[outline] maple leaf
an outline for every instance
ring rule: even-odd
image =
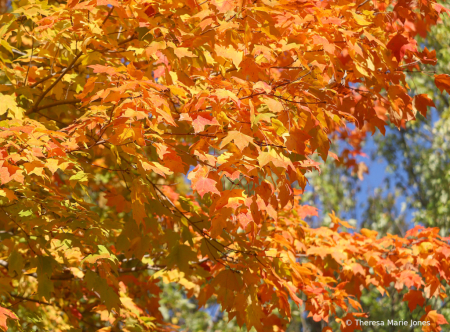
[[[155,9],[150,5],[149,5],[144,12],[145,12],[146,15],[150,17],[154,16],[156,13]],[[147,5],[147,3],[144,4]]]
[[[86,273],[85,278],[88,289],[95,290],[99,294],[101,299],[105,304],[108,310],[110,311],[113,309],[120,310],[120,297],[113,288],[108,285],[107,281],[96,273],[89,270]]]
[[[258,92],[261,91],[265,91],[263,92],[270,93],[272,91],[272,87],[265,82],[261,81],[258,81],[253,87],[254,90]]]
[[[235,49],[231,46],[226,47],[219,45],[215,45],[214,49],[217,55],[226,59],[231,59],[236,68],[239,68],[240,64],[242,61],[244,52]]]
[[[425,47],[423,52],[419,53],[419,57],[421,58],[421,62],[425,64],[427,64],[436,65],[437,61],[436,56],[436,51],[434,50],[430,51]]]
[[[170,255],[167,257],[169,266],[177,266],[182,272],[189,273],[190,266],[189,262],[198,260],[196,254],[192,251],[190,247],[185,245],[177,245],[171,248]]]
[[[14,192],[14,191],[11,190],[7,188],[1,188],[0,191],[0,196],[2,196],[7,197],[9,201],[13,201],[18,199]]]
[[[184,57],[197,57],[197,55],[196,55],[189,50],[188,48],[181,47],[177,47],[173,49],[176,56],[180,59]]]
[[[435,104],[426,95],[412,95],[405,78],[409,69],[420,70],[420,64],[437,64],[435,50],[417,51],[415,36],[425,37],[439,21],[439,13],[450,13],[443,5],[425,1],[360,2],[343,6],[331,2],[259,1],[227,0],[158,2],[84,1],[58,2],[11,2],[11,12],[1,15],[1,66],[4,79],[0,96],[0,232],[4,241],[0,291],[6,307],[16,305],[10,294],[21,294],[22,289],[35,290],[38,297],[21,298],[23,315],[31,315],[36,301],[46,300],[41,323],[43,330],[74,330],[83,325],[107,332],[114,324],[137,330],[174,329],[160,313],[163,283],[175,283],[204,305],[213,297],[237,324],[260,331],[285,330],[291,314],[289,298],[298,304],[303,303],[314,321],[336,319],[346,332],[355,328],[336,316],[336,306],[346,318],[364,317],[358,300],[364,289],[384,294],[393,282],[397,289],[411,289],[405,297],[410,309],[424,304],[422,298],[443,297],[450,266],[443,263],[450,254],[450,246],[437,230],[417,227],[402,236],[382,235],[366,229],[340,233],[339,226],[352,227],[332,213],[333,227],[310,228],[302,219],[319,214],[317,208],[302,204],[298,197],[307,184],[306,171],[321,171],[313,156],[317,152],[324,161],[329,155],[361,177],[367,168],[357,160],[368,130],[384,132],[388,120],[400,128]],[[331,143],[343,139],[355,150],[345,149],[338,159],[330,150]],[[441,92],[450,90],[449,75],[437,74],[434,82]],[[436,332],[445,321],[428,307],[427,316]],[[7,318],[17,319],[7,308],[0,312],[0,330],[5,328]],[[357,129],[344,130],[351,122]],[[61,308],[68,308],[60,321]],[[397,64],[407,57],[407,66]]]
[[[114,67],[107,66],[101,65],[91,65],[87,67],[89,67],[92,68],[94,73],[104,73],[110,76],[118,76],[124,78],[124,75],[120,73],[118,69]]]
[[[444,90],[447,91],[450,95],[450,75],[444,74],[434,75],[435,79],[435,82],[436,86],[441,92],[441,94]]]
[[[399,33],[398,33],[388,42],[389,43],[385,46],[392,51],[398,62],[400,62],[403,58],[407,50],[412,51],[412,52],[416,51],[416,46],[414,43],[414,41],[407,38],[403,35]]]
[[[238,131],[229,131],[227,137],[223,139],[220,145],[221,149],[232,141],[234,141],[234,142],[240,151],[241,149],[241,151],[251,143],[253,142],[253,137],[244,134]]]
[[[326,52],[331,54],[334,53],[335,49],[335,45],[334,44],[329,42],[327,39],[320,36],[315,35],[314,37],[313,35],[313,43],[317,45],[321,45]]]
[[[340,327],[342,332],[352,332],[356,330],[362,330],[361,326],[357,323],[354,314],[350,313],[347,313],[347,315],[339,319],[336,320],[341,323],[341,326]]]
[[[426,312],[426,314],[421,317],[420,320],[424,322],[428,322],[429,324],[424,326],[423,330],[427,332],[436,331],[440,331],[442,330],[440,326],[440,325],[444,325],[448,324],[447,320],[445,318],[442,314],[440,314],[435,310],[431,310],[431,306],[430,305],[425,308]]]
[[[212,0],[211,3],[212,4],[216,7],[219,13],[223,13],[232,10],[235,6],[235,0]]]
[[[216,187],[217,182],[211,179],[207,178],[202,178],[197,180],[193,186],[193,189],[197,191],[199,195],[203,198],[204,194],[209,193],[218,194],[220,197],[220,193]]]
[[[301,219],[303,219],[308,216],[318,216],[318,209],[314,207],[307,205],[303,205],[299,207],[298,207],[297,211],[298,211],[300,220]]]
[[[6,95],[0,94],[0,98],[2,101],[2,103],[0,103],[0,116],[5,114],[8,110],[12,112],[16,117],[21,118],[23,113],[18,106],[14,96],[10,95]]]
[[[421,95],[416,95],[414,98],[413,105],[417,110],[421,114],[425,117],[426,117],[427,111],[427,106],[431,107],[435,107],[435,105],[433,101],[429,98],[427,94],[419,94]]]
[[[237,292],[241,290],[244,285],[242,279],[239,274],[231,270],[227,269],[220,271],[216,277],[213,284],[215,286],[223,287],[232,291],[236,291]]]
[[[417,306],[418,306],[422,307],[425,303],[425,299],[423,295],[423,292],[418,290],[410,290],[403,298],[404,303],[406,300],[408,303],[408,307],[412,313]]]
[[[18,317],[11,311],[5,308],[1,307],[0,308],[0,328],[2,328],[2,330],[6,331],[8,330],[7,323],[7,319],[13,319],[18,320]]]
[[[445,318],[442,314],[437,313],[437,311],[433,310],[432,310],[427,313],[427,319],[428,317],[431,321],[440,325],[444,325],[448,324],[447,320]]]
[[[198,133],[203,131],[206,125],[219,125],[218,121],[214,118],[211,120],[210,120],[199,115],[192,123],[194,128],[195,133]]]
[[[263,97],[263,99],[265,103],[269,108],[270,111],[276,113],[282,112],[284,109],[284,108],[281,102],[277,100],[270,98]],[[263,116],[263,114],[259,114],[258,116]],[[256,119],[255,121],[257,121]]]
[[[216,212],[211,222],[211,228],[209,229],[210,233],[213,238],[217,237],[221,234],[223,229],[227,227],[227,222],[228,218],[230,218],[233,212],[233,209],[228,207],[229,208],[223,208]]]

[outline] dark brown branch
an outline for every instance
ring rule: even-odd
[[[27,115],[31,114],[37,111],[40,103],[43,99],[54,86],[64,77],[67,72],[73,68],[76,62],[81,56],[83,53],[80,51],[75,57],[66,69],[62,71],[61,75],[43,92],[35,103],[32,109],[28,112],[25,114]]]
[[[103,26],[111,15],[114,9],[114,6],[112,6],[104,20],[101,25],[102,26]]]
[[[9,294],[11,297],[22,300],[23,301],[27,301],[37,303],[44,305],[48,305],[53,306],[56,304],[53,304],[46,302],[29,298],[16,295],[10,294]]]
[[[275,95],[272,95],[275,97],[281,100],[288,102],[300,104],[326,104],[326,102],[325,101],[313,102],[305,102],[295,101],[283,98],[283,97]]]
[[[371,0],[365,0],[365,1],[358,5],[356,8],[357,9],[363,6]]]
[[[136,39],[135,34],[133,34],[133,35],[129,37],[129,38],[118,43],[118,45],[122,45],[126,43],[135,39]]]
[[[63,100],[55,102],[50,104],[44,105],[40,107],[38,107],[33,111],[36,112],[37,112],[43,109],[50,108],[56,106],[68,104],[76,104],[82,102],[79,100],[73,99],[75,100]]]
[[[36,113],[46,118],[51,121],[56,121],[54,122],[58,123],[63,126],[66,125],[66,124],[58,120],[52,118],[44,114],[39,112],[38,110]]]
[[[34,88],[35,87],[41,83],[44,82],[49,79],[56,75],[62,73],[60,72],[56,73],[55,73],[47,76],[37,81],[31,85],[30,84],[30,88]]]

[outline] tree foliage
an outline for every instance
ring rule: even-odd
[[[203,306],[213,296],[238,324],[261,331],[283,330],[291,316],[289,299],[304,307],[315,321],[337,321],[342,332],[361,329],[354,320],[366,316],[358,302],[363,288],[384,293],[393,282],[397,291],[409,289],[405,298],[411,309],[425,304],[425,298],[446,297],[444,286],[450,276],[448,239],[438,235],[438,229],[411,229],[405,237],[383,236],[366,229],[358,233],[339,230],[350,225],[331,214],[332,226],[313,229],[303,219],[316,213],[316,208],[298,203],[298,196],[306,184],[305,172],[320,169],[313,155],[338,157],[330,151],[330,142],[347,123],[384,132],[387,120],[400,127],[435,104],[425,93],[410,97],[405,72],[421,70],[420,64],[436,64],[435,52],[420,48],[413,37],[426,34],[447,9],[433,2],[280,1],[217,0],[205,1],[91,1],[45,2],[24,0],[13,4],[13,13],[1,15],[1,84],[0,125],[0,209],[2,266],[0,328],[38,328],[59,331],[93,330],[108,331],[177,330],[164,320],[158,305],[161,290],[158,281],[179,284]],[[429,307],[422,319],[431,323],[424,331],[439,331],[446,320]],[[436,74],[436,87],[450,92],[450,75]],[[343,159],[349,168],[355,164],[349,152]]]
[[[368,156],[360,156],[357,160],[363,160],[369,166],[369,177],[362,179],[345,167],[339,167],[340,161],[329,162],[321,166],[321,174],[309,173],[310,189],[301,201],[321,207],[322,217],[333,210],[342,215],[356,219],[359,227],[367,227],[384,234],[389,233],[403,236],[413,223],[433,227],[439,227],[441,235],[448,233],[448,175],[449,166],[447,141],[449,124],[448,94],[440,92],[434,83],[434,73],[449,73],[450,53],[446,43],[450,30],[450,18],[443,15],[442,23],[431,28],[430,32],[426,37],[416,36],[417,43],[435,51],[439,60],[436,66],[421,64],[423,71],[407,73],[407,81],[415,93],[420,94],[426,93],[432,97],[436,107],[426,117],[420,116],[399,130],[392,125],[386,128],[386,136],[378,134],[364,138],[362,151]],[[425,308],[418,307],[412,312],[402,300],[404,293],[393,292],[394,284],[389,289],[390,297],[381,297],[375,292],[364,290],[360,300],[363,310],[370,313],[371,320],[380,321],[391,319],[415,319],[423,315]],[[427,301],[432,308],[439,311],[448,321],[450,316],[447,300],[434,299]],[[289,331],[296,331],[300,323],[304,329],[313,328],[313,322],[297,318],[290,326]],[[364,330],[370,332],[390,331],[393,326],[365,326]],[[396,326],[395,331],[411,331],[411,326]],[[348,139],[355,140],[354,132],[350,132]],[[340,150],[347,145],[339,141]],[[448,6],[449,1],[442,1],[443,6]],[[365,168],[358,165],[357,170]],[[447,285],[446,289],[447,295],[449,290]]]

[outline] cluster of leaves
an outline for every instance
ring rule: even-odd
[[[2,306],[0,328],[5,329],[8,317],[15,327],[28,329],[35,324],[58,332],[78,329],[108,331],[169,330],[178,328],[165,322],[159,308],[160,288],[157,280],[180,285],[203,306],[213,296],[239,325],[260,330],[284,329],[291,315],[289,298],[299,305],[303,303],[313,319],[327,322],[332,315],[344,332],[359,328],[345,321],[365,316],[357,302],[362,288],[375,287],[383,294],[390,283],[396,281],[396,290],[410,289],[405,299],[413,309],[422,297],[446,297],[441,284],[448,281],[450,244],[433,229],[413,230],[404,239],[390,236],[378,239],[371,231],[352,234],[338,231],[338,225],[351,226],[333,216],[334,227],[311,229],[302,220],[316,210],[293,199],[306,185],[305,173],[318,168],[319,163],[311,159],[316,152],[325,161],[330,153],[330,140],[347,122],[383,131],[388,118],[399,127],[434,104],[426,94],[410,97],[404,71],[420,70],[420,63],[436,63],[435,52],[419,50],[413,36],[426,33],[446,9],[435,2],[379,2],[323,1],[255,1],[213,0],[201,3],[190,1],[94,1],[45,2],[24,0],[14,4],[13,12],[0,17],[0,68],[2,75],[0,114],[0,202]],[[431,321],[428,331],[439,331],[445,319],[432,309],[421,319]],[[437,87],[450,91],[450,75],[436,75]],[[20,306],[20,319],[11,311]]]
[[[448,159],[449,112],[448,95],[438,90],[434,83],[436,73],[450,73],[450,52],[447,46],[447,39],[450,32],[450,18],[442,15],[442,23],[434,26],[426,37],[416,36],[417,43],[435,51],[439,60],[436,66],[424,65],[422,71],[408,73],[407,81],[415,93],[426,93],[432,97],[437,108],[425,117],[420,116],[399,130],[392,125],[386,129],[385,136],[376,134],[367,141],[364,137],[364,151],[369,155],[359,159],[369,163],[369,179],[361,180],[351,174],[348,168],[339,166],[342,160],[321,165],[321,174],[310,173],[309,179],[311,191],[301,200],[322,208],[321,214],[325,216],[333,210],[359,221],[360,226],[377,230],[382,234],[390,233],[404,236],[412,222],[431,227],[439,227],[441,235],[448,234],[449,225],[447,197],[450,195],[448,181],[450,166]],[[388,319],[411,319],[411,314],[416,319],[423,315],[425,308],[419,307],[412,313],[402,299],[404,294],[392,292],[394,285],[390,289],[391,297],[381,297],[376,292],[364,291],[360,301],[365,311],[370,313],[371,320],[380,321]],[[427,302],[449,321],[450,311],[447,300],[435,299]],[[289,331],[296,331],[295,326],[301,325],[316,332],[314,321],[297,319],[291,325]],[[393,327],[367,326],[363,330],[372,331],[388,331]],[[396,331],[411,331],[411,326],[397,327]],[[354,140],[354,131],[348,137],[351,145]],[[379,161],[384,162],[376,169],[372,169]],[[442,1],[443,6],[449,6],[449,1]],[[346,147],[339,142],[341,149]],[[384,173],[382,182],[380,172]]]

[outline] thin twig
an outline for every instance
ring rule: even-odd
[[[31,63],[34,51],[34,43],[32,39],[32,49],[30,57],[30,62],[29,62],[27,71],[26,76],[24,82],[24,86],[26,86],[27,80],[29,74],[30,66],[31,68]]]
[[[34,108],[34,112],[37,112],[43,109],[51,108],[51,107],[68,104],[76,104],[82,102],[79,100],[62,100],[50,104],[44,105],[35,109]]]
[[[111,15],[114,9],[114,6],[112,6],[106,17],[102,23],[101,26],[103,26]]]
[[[361,3],[361,4],[356,7],[356,9],[357,9],[363,6],[368,2],[371,0],[365,0],[365,1]]]
[[[14,298],[19,299],[22,301],[26,301],[38,303],[40,304],[53,306],[55,305],[47,302],[46,302],[33,299],[16,295],[10,294],[10,296]]]

